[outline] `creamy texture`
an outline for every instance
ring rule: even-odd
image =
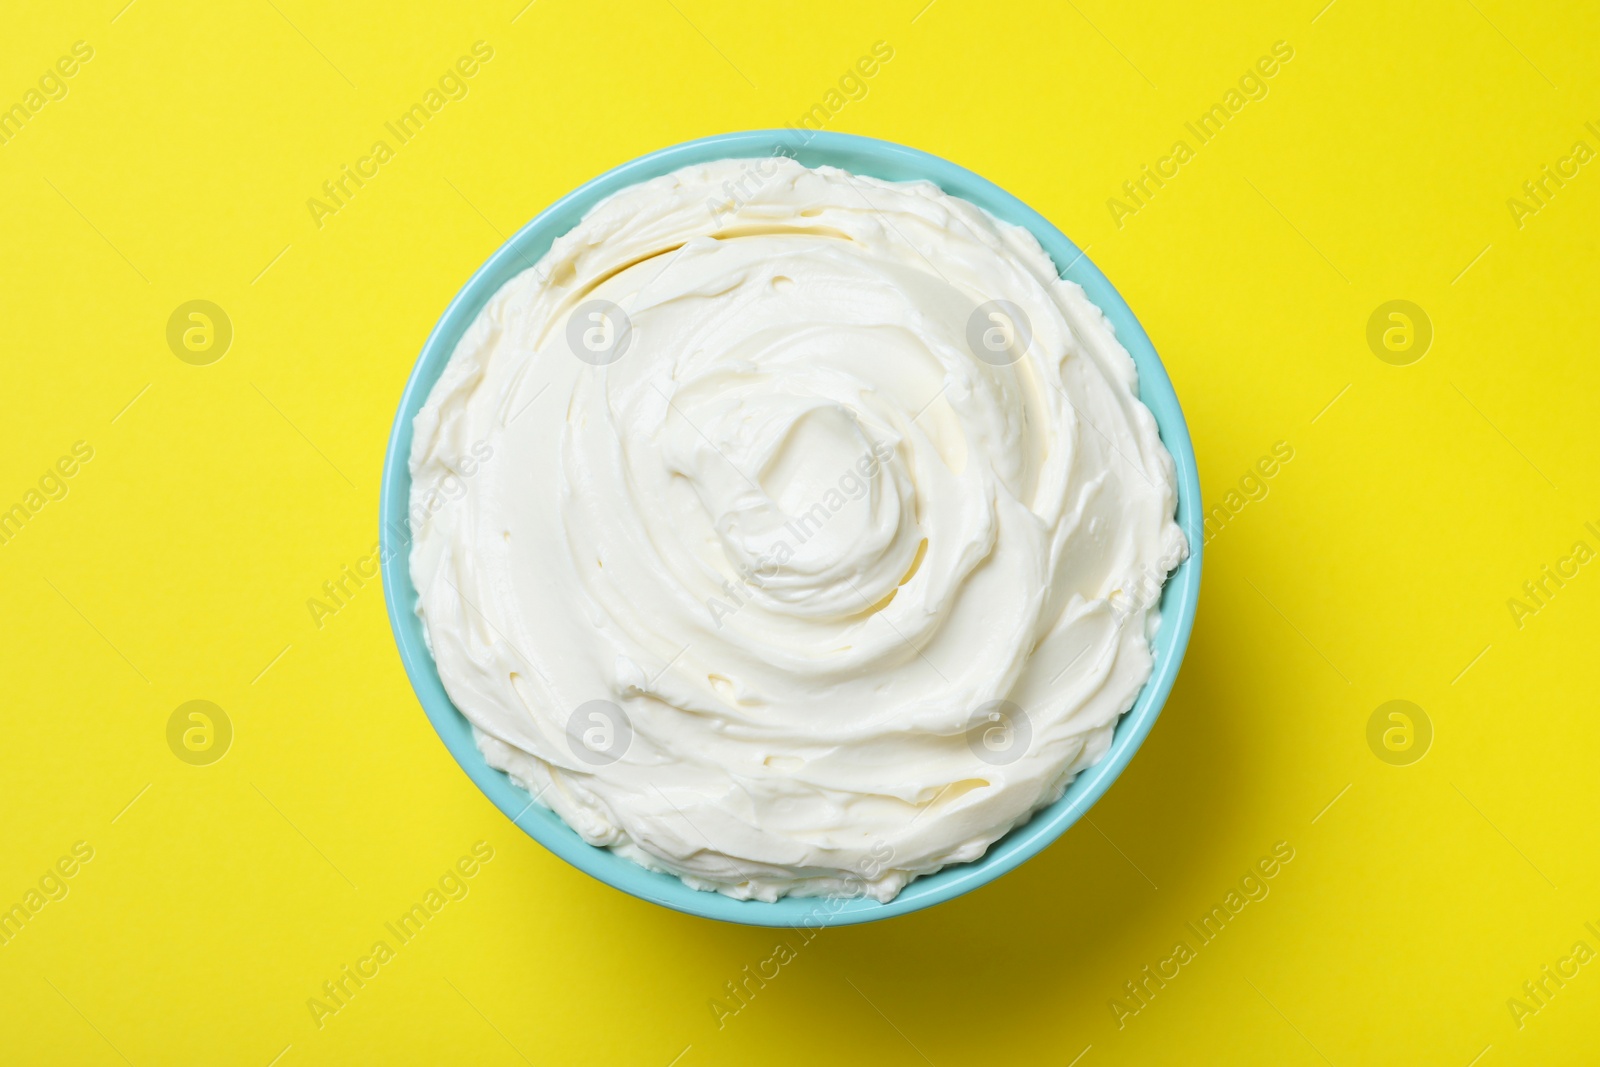
[[[430,645],[449,696],[475,726],[482,753],[593,844],[734,898],[851,894],[889,900],[914,877],[978,857],[1099,759],[1148,676],[1160,585],[1187,550],[1175,521],[1174,465],[1136,391],[1136,368],[1099,310],[1058,273],[1033,236],[923,182],[894,184],[777,158],[697,165],[616,193],[495,295],[463,337],[414,425],[411,568]]]

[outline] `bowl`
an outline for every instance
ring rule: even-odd
[[[494,253],[452,300],[424,345],[403,394],[390,438],[380,487],[380,553],[384,592],[399,654],[425,712],[445,745],[472,781],[512,822],[553,853],[602,882],[647,901],[696,916],[758,926],[812,927],[854,924],[915,912],[972,891],[1022,864],[1052,843],[1099,799],[1131,759],[1155,722],[1178,672],[1195,616],[1201,570],[1200,501],[1195,455],[1174,389],[1147,335],[1123,299],[1090,260],[1045,218],[988,180],[943,159],[899,144],[853,135],[788,129],[722,134],[661,149],[610,170],[567,194],[539,214]],[[1176,463],[1178,522],[1190,540],[1190,555],[1169,577],[1161,598],[1161,621],[1153,641],[1154,670],[1130,710],[1119,720],[1107,755],[1077,777],[1061,798],[998,841],[977,861],[953,866],[914,881],[888,904],[862,899],[784,897],[775,902],[745,901],[690,888],[672,875],[651,872],[606,849],[591,845],[484,760],[475,743],[471,726],[447,696],[425,641],[409,567],[409,466],[414,420],[464,332],[503,284],[535,262],[596,203],[618,190],[698,162],[770,156],[776,152],[810,166],[829,165],[889,181],[923,179],[1033,233],[1065,277],[1083,286],[1089,300],[1104,312],[1137,365],[1140,398],[1154,414],[1162,440]]]

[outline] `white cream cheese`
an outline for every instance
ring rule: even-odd
[[[852,894],[890,900],[914,877],[978,857],[1099,759],[1150,673],[1159,586],[1188,550],[1175,520],[1174,465],[1136,391],[1136,368],[1099,310],[1057,272],[1032,235],[924,182],[894,184],[780,158],[693,166],[614,194],[494,296],[465,335],[414,424],[412,572],[430,645],[449,696],[476,728],[481,752],[589,841],[698,887],[742,898]]]

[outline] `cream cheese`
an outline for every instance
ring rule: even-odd
[[[414,543],[410,563],[428,640],[449,697],[475,727],[481,752],[589,841],[698,887],[740,898],[850,894],[890,900],[913,878],[978,857],[1099,759],[1148,676],[1160,585],[1188,550],[1176,523],[1174,465],[1137,393],[1135,365],[1100,311],[1058,273],[1033,236],[926,182],[890,183],[777,158],[696,165],[615,193],[492,298],[462,339],[413,426]],[[489,447],[494,464],[463,464]]]

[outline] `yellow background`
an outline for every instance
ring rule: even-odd
[[[1600,8],[1484,0],[1247,4],[1225,14],[1181,4],[905,2],[808,5],[672,0],[320,5],[302,0],[100,0],[9,11],[0,41],[0,103],[10,104],[79,39],[95,54],[0,153],[3,212],[0,507],[11,507],[80,439],[95,456],[0,552],[4,720],[0,906],[20,900],[58,858],[85,840],[95,855],[0,953],[0,1060],[63,1063],[815,1063],[1557,1064],[1591,1062],[1600,1039],[1600,963],[1591,963],[1519,1027],[1506,1003],[1600,925],[1598,566],[1589,564],[1519,629],[1506,602],[1600,525],[1600,378],[1593,355],[1600,164],[1591,163],[1520,227],[1505,203],[1600,124]],[[926,148],[997,180],[1086,246],[1147,326],[1184,402],[1210,506],[1281,440],[1295,456],[1207,545],[1201,608],[1182,676],[1145,747],[1093,813],[1044,854],[985,890],[902,920],[823,933],[720,1029],[707,1002],[772,952],[777,934],[687,918],[608,890],[537,847],[481,797],[434,736],[401,670],[376,582],[318,629],[305,603],[375,542],[378,474],[399,393],[428,330],[471,271],[542,206],[610,166],[685,138],[799,120],[877,40],[895,54],[828,125]],[[320,1030],[306,1004],[478,840],[496,850],[470,887]],[[480,39],[495,58],[320,230],[305,204]],[[1296,851],[1270,888],[1120,1029],[1109,1004],[1281,840]],[[1381,363],[1365,342],[1368,316],[1392,298],[1417,302],[1435,327],[1431,351],[1409,367]],[[1435,728],[1431,752],[1409,767],[1383,763],[1367,745],[1367,718],[1388,699],[1415,701]],[[219,363],[191,367],[166,346],[168,315],[193,298],[223,306],[236,336]],[[236,734],[220,763],[187,766],[167,747],[167,718],[192,698],[225,708]],[[1209,145],[1183,130],[1279,40],[1295,55]],[[1105,202],[1182,137],[1197,155],[1119,230]]]

